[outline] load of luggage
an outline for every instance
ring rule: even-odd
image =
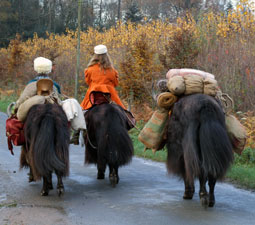
[[[166,75],[166,79],[158,81],[157,87],[160,92],[157,96],[157,103],[158,109],[153,114],[140,133],[138,138],[145,146],[145,150],[152,149],[155,153],[155,151],[163,149],[166,142],[166,136],[167,122],[171,114],[171,110],[175,102],[177,102],[179,97],[199,93],[209,95],[218,99],[222,106],[225,116],[227,131],[233,147],[233,149],[237,154],[241,154],[245,146],[247,137],[245,129],[235,116],[233,114],[233,100],[226,94],[221,91],[216,80],[214,75],[200,70],[190,69],[170,69]]]

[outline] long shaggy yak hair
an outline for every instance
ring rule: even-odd
[[[225,117],[222,109],[218,101],[214,98],[207,95],[199,94],[193,94],[195,95],[185,96],[175,103],[168,125],[167,138],[168,157],[167,162],[168,171],[191,181],[202,174],[206,177],[212,176],[216,179],[222,179],[230,165],[233,159],[232,145],[231,144],[225,126]]]
[[[63,110],[59,105],[53,104],[42,104],[38,105],[34,105],[29,111],[25,123],[24,130],[26,142],[25,151],[21,151],[26,155],[21,156],[21,167],[29,165],[32,170],[35,181],[36,180],[47,176],[53,172],[58,172],[59,175],[63,176],[67,176],[69,172],[69,141],[70,137],[67,118]]]
[[[132,141],[129,136],[127,128],[128,124],[127,118],[123,109],[119,106],[115,104],[101,104],[94,107],[85,114],[86,118],[88,134],[88,143],[86,146],[85,162],[99,164],[97,163],[108,164],[113,165],[118,167],[126,164],[130,162],[132,158],[133,154],[133,146]]]

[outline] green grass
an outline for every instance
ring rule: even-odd
[[[228,172],[226,176],[227,180],[228,181],[234,184],[238,187],[249,189],[254,191],[255,189],[255,166],[251,165],[239,165],[234,164]]]
[[[146,151],[144,151],[145,146],[138,140],[138,136],[145,123],[143,121],[139,121],[136,126],[139,129],[133,128],[129,133],[130,135],[134,145],[134,152],[136,156],[141,157],[152,160],[160,162],[165,162],[166,160],[167,154],[166,149],[161,150],[154,153],[153,152],[150,148]]]
[[[16,95],[13,95],[9,96],[0,96],[0,111],[2,112],[6,112],[8,105],[12,102],[17,100],[17,96]]]
[[[7,208],[12,208],[17,207],[17,203],[15,202],[12,203],[0,204],[0,209],[4,207]]]

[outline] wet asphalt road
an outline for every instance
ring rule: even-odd
[[[45,225],[75,224],[98,225],[162,225],[166,224],[183,225],[255,225],[255,193],[235,188],[231,185],[224,183],[217,183],[215,191],[216,195],[216,204],[214,208],[205,209],[201,207],[197,191],[198,189],[198,184],[196,184],[196,193],[193,200],[183,200],[182,197],[184,187],[182,181],[168,175],[164,164],[153,162],[138,158],[134,158],[131,164],[120,169],[119,173],[120,177],[120,182],[116,188],[112,188],[109,183],[108,177],[104,180],[97,180],[96,175],[97,171],[94,165],[90,166],[84,165],[84,148],[77,146],[70,146],[70,176],[64,179],[65,191],[65,196],[58,197],[55,189],[51,191],[49,196],[45,197],[40,196],[40,191],[42,186],[42,182],[32,183],[28,183],[27,170],[19,170],[19,163],[20,147],[14,147],[14,157],[8,151],[5,134],[5,121],[7,117],[4,113],[0,113],[0,225]],[[56,186],[56,178],[54,175],[53,180],[53,185]]]

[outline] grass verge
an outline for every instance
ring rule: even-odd
[[[136,156],[141,157],[155,161],[161,162],[165,162],[167,157],[167,153],[166,149],[161,150],[154,153],[150,149],[146,151],[144,151],[144,147],[146,147],[138,140],[138,136],[140,132],[144,125],[144,123],[143,121],[139,121],[136,126],[139,129],[133,128],[129,133],[130,135],[134,145],[134,152]]]
[[[233,164],[233,165],[226,175],[227,181],[232,183],[238,187],[241,188],[245,188],[250,190],[255,191],[255,166],[253,165],[239,165]]]
[[[17,96],[16,95],[12,95],[10,96],[0,96],[0,110],[1,112],[5,112],[6,113],[7,108],[10,103],[17,100]]]

